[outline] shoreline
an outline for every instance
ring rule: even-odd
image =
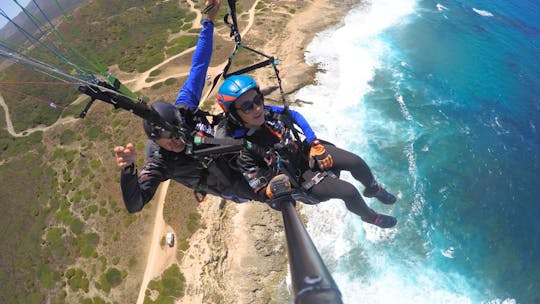
[[[286,95],[293,93],[305,86],[315,82],[315,76],[320,67],[308,65],[304,59],[306,48],[316,35],[321,32],[339,26],[342,22],[346,14],[355,4],[349,1],[312,0],[300,11],[293,14],[288,18],[285,28],[276,37],[269,39],[267,43],[262,46],[262,50],[267,54],[276,55],[279,59],[278,67],[282,81],[283,88]],[[269,69],[262,69],[254,72],[254,76],[261,87],[272,85],[276,84],[274,72]],[[251,33],[256,36],[263,34],[256,29]]]

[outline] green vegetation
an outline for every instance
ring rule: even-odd
[[[54,283],[58,282],[60,280],[61,276],[60,272],[51,270],[49,265],[47,264],[43,264],[38,268],[38,272],[39,280],[41,284],[44,288],[48,288],[52,287]]]
[[[187,239],[183,239],[178,242],[178,249],[182,251],[187,251],[185,250],[189,249],[189,241]]]
[[[80,289],[84,291],[84,292],[88,292],[89,290],[89,281],[86,274],[82,269],[76,268],[71,268],[66,271],[65,276],[67,280],[67,283],[72,291],[76,291]]]
[[[99,297],[87,298],[83,299],[81,303],[82,304],[107,304],[107,302],[105,300],[98,296]]]
[[[95,233],[87,233],[85,234],[79,235],[76,239],[76,250],[80,253],[82,257],[90,258],[91,257],[96,257],[96,253],[95,249],[98,244],[99,240],[99,235]]]
[[[167,45],[166,52],[168,56],[171,56],[180,53],[185,50],[195,46],[197,42],[198,38],[197,34],[192,36],[182,36],[174,39],[170,41]]]
[[[154,77],[159,75],[163,72],[161,70],[157,69],[155,70],[153,70],[149,75],[150,77]]]
[[[120,285],[123,279],[123,275],[121,271],[117,268],[111,267],[105,272],[104,272],[100,278],[99,284],[101,289],[108,293],[113,287]]]
[[[178,266],[179,265],[174,264],[166,270],[163,273],[160,280],[153,280],[149,282],[147,291],[146,296],[144,302],[146,304],[173,304],[177,298],[184,296],[185,283],[185,279]],[[151,292],[150,291],[158,292],[158,296],[153,301],[149,296]]]
[[[12,137],[3,127],[0,131],[0,159],[7,159],[11,157],[18,156],[26,153],[30,150],[39,146],[43,139],[43,132],[35,132],[28,136],[22,137]]]
[[[187,241],[191,236],[200,226],[200,214],[197,213],[198,202],[193,197],[192,191],[184,186],[178,185],[171,185],[169,187],[163,214],[165,220],[173,229],[175,231],[179,249],[184,251],[189,248],[189,242]]]
[[[64,245],[64,242],[63,235],[66,229],[58,227],[54,227],[49,230],[46,235],[46,241],[49,246],[54,254],[58,258],[62,256],[66,253],[66,249]]]
[[[92,59],[85,62],[74,60],[76,65],[91,71],[95,74],[99,74],[98,67],[92,63],[97,57],[99,62],[107,66],[118,64],[123,71],[131,72],[135,71],[142,72],[165,60],[164,50],[167,54],[175,54],[194,45],[198,35],[189,34],[167,43],[169,33],[178,33],[186,23],[189,27],[196,14],[174,1],[165,1],[161,2],[130,0],[118,1],[96,0],[87,2],[77,11],[59,25],[58,29],[74,49],[81,51],[84,57]],[[10,109],[10,114],[16,130],[22,130],[39,125],[50,125],[62,116],[78,115],[86,104],[86,102],[70,105],[79,93],[70,86],[55,86],[44,84],[34,84],[32,85],[17,85],[2,93]],[[14,64],[0,73],[0,81],[11,82],[37,82],[46,83],[51,81],[51,77],[33,71],[22,65]],[[30,50],[29,55],[65,71],[74,72],[74,68],[68,65],[43,48],[36,48]],[[53,43],[63,45],[53,34],[46,38]],[[55,103],[57,108],[50,107],[49,103]],[[71,140],[66,133],[66,144]],[[158,71],[150,76],[157,76]],[[0,139],[0,152],[2,142]]]
[[[201,218],[200,214],[196,213],[190,213],[188,217],[187,226],[188,231],[192,233],[196,231],[199,228],[200,224],[200,218]]]
[[[87,133],[87,137],[91,140],[93,140],[97,139],[101,132],[101,130],[99,126],[92,126],[92,127],[88,129]]]
[[[76,139],[76,135],[74,131],[70,129],[67,129],[63,131],[60,138],[60,144],[63,145],[67,145],[73,143]]]
[[[174,1],[161,2],[157,5],[153,2],[143,2],[135,0],[117,1],[96,0],[88,3],[84,9],[73,15],[73,19],[68,23],[64,23],[61,29],[70,41],[78,40],[76,48],[83,45],[92,45],[99,58],[107,65],[118,63],[121,69],[128,72],[137,71],[142,72],[164,60],[162,51],[166,44],[168,32],[178,33],[182,24],[192,18],[187,10],[183,9]],[[79,34],[81,27],[87,32],[81,38]],[[93,24],[91,28],[84,25]]]
[[[84,223],[80,220],[77,218],[76,218],[71,222],[70,227],[71,231],[76,235],[80,235],[83,231],[84,227]]]
[[[175,78],[169,78],[164,81],[164,84],[169,86],[174,85],[175,85],[175,86],[179,84],[177,79]]]
[[[137,295],[129,287],[135,286],[144,269],[145,257],[141,255],[147,245],[140,242],[149,234],[154,207],[150,203],[140,214],[128,214],[124,208],[118,182],[118,173],[111,150],[118,143],[133,142],[139,151],[143,151],[145,142],[139,118],[98,102],[93,105],[86,119],[15,138],[10,136],[4,128],[0,128],[0,195],[4,207],[0,219],[2,250],[0,257],[0,303],[134,303]],[[74,48],[83,52],[87,58],[97,58],[107,66],[118,64],[121,70],[126,72],[146,70],[165,58],[194,46],[199,29],[191,29],[191,22],[196,15],[189,13],[185,2],[128,0],[122,1],[95,0],[86,2],[58,28]],[[78,116],[88,100],[71,105],[78,93],[73,87],[34,85],[15,89],[43,100],[38,101],[2,91],[10,110],[10,114],[17,132],[42,124],[50,125],[60,117]],[[190,189],[173,184],[168,193],[164,214],[166,220],[175,230],[180,251],[189,249],[189,238],[202,224]],[[169,303],[184,294],[184,277],[175,264],[150,288],[159,295],[148,303]],[[0,74],[0,81],[50,81],[49,77],[41,75],[15,64]],[[170,78],[155,85],[160,91],[144,90],[143,100],[152,100],[174,87],[173,95],[185,78]],[[239,54],[240,64],[255,62],[257,58]],[[226,60],[225,47],[216,45],[218,59]],[[161,80],[162,70],[154,70],[149,76]],[[54,64],[69,72],[74,70],[53,59]],[[30,55],[43,54],[43,50],[36,49]],[[57,110],[50,107],[49,102],[57,104]],[[5,126],[5,121],[0,116],[0,125]],[[198,1],[195,6],[202,8],[202,1]],[[175,33],[175,39],[170,40],[170,33]],[[239,3],[238,11],[244,10]]]

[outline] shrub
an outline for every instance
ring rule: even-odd
[[[190,213],[188,216],[187,224],[187,228],[189,232],[193,233],[195,231],[200,227],[200,223],[199,223],[201,216],[197,213]]]
[[[89,164],[92,169],[98,169],[101,165],[102,164],[100,160],[98,159],[92,159]]]
[[[154,77],[160,75],[162,71],[158,69],[154,70],[149,74],[150,77]]]
[[[51,270],[48,264],[43,264],[38,266],[38,274],[40,282],[43,287],[48,288],[52,287],[55,282],[59,280],[60,276],[60,274],[56,271],[51,271]]]
[[[59,221],[67,225],[71,225],[73,218],[70,209],[66,207],[61,207],[55,214],[55,218]]]
[[[97,139],[102,131],[101,130],[98,126],[92,126],[92,127],[88,129],[87,133],[87,137],[91,140],[93,140]]]
[[[71,143],[75,141],[76,137],[76,133],[73,130],[69,129],[65,129],[60,136],[60,144],[62,145],[66,145]]]
[[[80,235],[83,231],[84,227],[84,223],[80,220],[78,218],[74,218],[70,226],[71,231],[76,235]]]
[[[109,268],[105,274],[106,279],[109,284],[113,287],[118,286],[122,281],[122,275],[120,271],[116,268],[112,267],[113,268]]]
[[[99,243],[99,235],[95,233],[86,233],[78,236],[76,240],[77,249],[83,257],[88,258],[95,256],[95,249]]]
[[[68,279],[68,286],[69,284],[71,290],[75,292],[81,289],[88,293],[89,289],[89,281],[86,274],[82,269],[77,269],[71,268],[66,272],[66,276]]]
[[[184,251],[186,251],[190,246],[189,241],[186,239],[179,241],[178,245],[178,249]]]

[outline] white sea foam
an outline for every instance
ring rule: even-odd
[[[440,11],[448,10],[448,8],[443,5],[439,3],[438,2],[436,6],[439,12]]]
[[[397,100],[399,104],[404,117],[405,117],[406,120],[412,121],[414,119],[408,110],[404,100],[402,96],[400,95],[398,95],[396,99]]]
[[[441,250],[441,254],[446,257],[452,259],[454,258],[455,248],[451,246],[450,247],[444,250]]]
[[[490,12],[485,10],[481,10],[476,8],[472,8],[473,11],[478,14],[485,17],[491,17],[494,15]]]
[[[342,275],[336,275],[334,278],[339,286],[343,296],[344,303],[357,303],[360,298],[362,303],[389,303],[412,304],[442,303],[465,304],[476,303],[471,298],[464,293],[471,288],[466,282],[465,278],[454,273],[447,274],[443,274],[436,270],[431,269],[419,264],[413,265],[406,269],[394,268],[387,264],[386,260],[373,258],[373,263],[364,267],[372,269],[373,274],[367,278],[363,277]]]
[[[358,298],[367,303],[473,303],[474,288],[468,285],[467,278],[455,273],[448,273],[431,265],[425,265],[425,261],[440,251],[434,251],[432,242],[426,248],[427,256],[405,256],[397,260],[390,254],[380,251],[380,246],[402,241],[403,231],[409,222],[420,221],[424,224],[417,228],[428,231],[424,237],[430,239],[429,222],[422,219],[422,213],[427,203],[422,195],[424,186],[418,179],[414,132],[394,122],[384,120],[376,115],[366,116],[365,106],[362,102],[363,96],[372,90],[370,83],[377,69],[391,56],[395,56],[395,50],[380,34],[387,28],[402,25],[415,10],[415,1],[372,0],[372,4],[350,12],[341,28],[328,30],[317,35],[307,49],[305,57],[308,64],[317,65],[323,70],[316,75],[316,84],[304,88],[292,97],[314,103],[299,109],[308,119],[318,136],[365,157],[378,157],[370,152],[365,136],[367,127],[384,129],[390,133],[400,134],[400,140],[406,143],[404,152],[408,162],[409,176],[415,195],[407,218],[400,218],[397,228],[384,230],[364,223],[355,215],[348,211],[341,200],[332,200],[313,206],[303,206],[302,211],[308,218],[307,229],[327,265],[334,265],[333,276],[342,292],[344,303],[358,303]],[[399,94],[395,99],[401,110],[402,116],[407,123],[415,120],[407,106],[407,100]],[[360,184],[344,172],[341,176],[361,189]],[[353,267],[357,261],[351,258],[352,253],[364,264]],[[454,252],[449,248],[439,253],[453,256]],[[409,68],[408,62],[398,61],[401,68]],[[429,144],[420,148],[425,153],[429,153]],[[442,5],[437,5],[438,10],[448,10]],[[380,207],[379,203],[373,202],[375,210]],[[394,75],[401,80],[404,75]]]
[[[497,299],[491,300],[487,302],[482,302],[485,304],[517,304],[517,301],[514,299],[510,299],[506,298],[508,299]]]

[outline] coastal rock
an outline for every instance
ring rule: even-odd
[[[285,283],[287,272],[286,246],[281,215],[264,204],[255,202],[240,204],[222,201],[218,198],[212,197],[200,205],[202,228],[194,234],[190,241],[191,246],[185,253],[182,260],[181,267],[186,277],[186,295],[177,303],[269,303],[276,301],[276,297],[289,298]]]

